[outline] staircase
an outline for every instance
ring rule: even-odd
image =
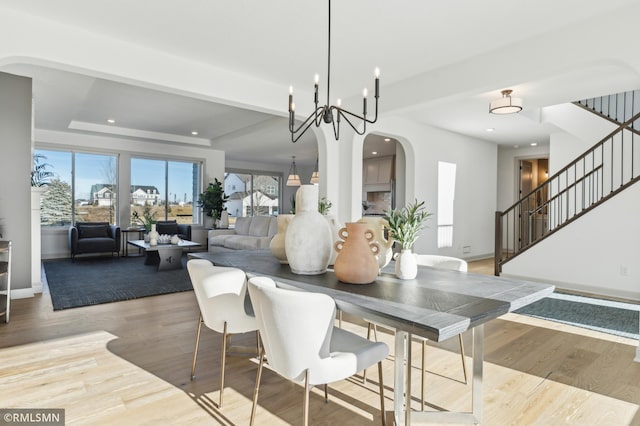
[[[573,103],[617,124],[617,128],[573,161],[523,197],[503,212],[496,212],[495,221],[495,275],[499,275],[504,264],[609,199],[640,180],[640,90],[581,100]]]

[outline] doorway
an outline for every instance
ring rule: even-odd
[[[525,159],[519,160],[518,196],[520,209],[520,239],[521,247],[527,246],[544,235],[548,229],[547,217],[548,209],[547,205],[549,192],[547,186],[543,184],[547,181],[549,176],[548,167],[548,158],[536,158],[532,159]]]

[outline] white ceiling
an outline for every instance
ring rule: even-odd
[[[546,144],[555,128],[538,120],[541,107],[640,87],[638,69],[607,57],[604,49],[588,49],[576,35],[624,13],[639,13],[635,0],[536,0],[454,0],[437,2],[420,0],[350,0],[332,4],[332,97],[355,98],[366,84],[372,93],[373,67],[381,67],[381,117],[397,115],[448,130],[505,145]],[[207,101],[197,95],[183,96],[110,80],[106,75],[83,74],[18,62],[0,67],[4,71],[34,77],[35,128],[90,133],[110,133],[134,139],[156,140],[160,143],[186,143],[226,150],[228,160],[286,163],[294,153],[303,164],[316,162],[315,138],[310,132],[292,148],[286,122],[286,91],[289,85],[310,91],[314,73],[320,74],[321,103],[326,89],[326,58],[327,3],[291,0],[217,2],[210,0],[135,2],[124,0],[96,1],[62,0],[0,0],[0,8],[54,22],[82,33],[92,33],[211,66],[262,79],[283,86],[283,112],[279,115]],[[488,114],[488,103],[506,88],[514,89],[514,95],[524,100],[524,111],[518,115],[498,116]],[[577,57],[584,50],[595,57]],[[108,117],[116,120],[116,124],[107,124]],[[215,81],[222,86],[233,82]]]

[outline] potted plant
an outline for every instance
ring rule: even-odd
[[[144,227],[146,233],[150,232],[152,228],[152,225],[156,223],[155,217],[156,213],[152,210],[152,206],[146,201],[142,209],[142,216],[138,211],[134,210],[132,213],[131,218],[132,223],[136,223]]]
[[[389,210],[385,211],[384,219],[388,222],[390,237],[401,244],[402,248],[400,254],[396,256],[395,272],[397,277],[401,279],[413,279],[417,274],[417,265],[415,256],[412,252],[412,248],[419,236],[419,232],[426,226],[425,221],[431,214],[427,212],[424,206],[424,201],[420,202],[416,200],[401,209]]]
[[[222,211],[224,210],[224,205],[228,199],[223,189],[222,184],[216,177],[215,181],[209,184],[205,191],[199,195],[197,205],[201,207],[206,216],[213,218],[213,227],[215,227],[215,221],[220,219]]]

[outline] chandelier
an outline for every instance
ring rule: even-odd
[[[366,132],[366,123],[376,123],[378,116],[379,80],[379,69],[375,68],[374,74],[375,78],[375,115],[372,120],[367,117],[367,100],[368,92],[366,87],[363,92],[363,108],[362,115],[355,114],[341,107],[341,100],[337,99],[336,105],[330,105],[329,101],[330,95],[330,64],[331,42],[331,0],[328,0],[329,9],[328,18],[328,50],[327,73],[327,98],[325,106],[319,106],[319,96],[318,91],[319,75],[315,74],[314,85],[314,98],[315,110],[295,129],[295,105],[293,101],[293,86],[289,87],[289,128],[293,144],[309,129],[313,123],[318,128],[323,121],[328,124],[332,124],[335,139],[339,140],[340,124],[342,120],[346,121],[357,134],[362,135]],[[359,131],[356,126],[361,123],[363,124],[362,131]],[[354,120],[358,120],[354,125]]]

